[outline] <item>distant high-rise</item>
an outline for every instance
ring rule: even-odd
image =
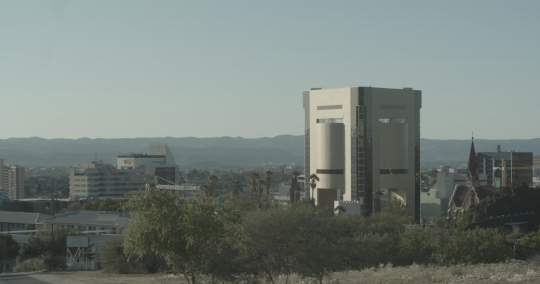
[[[7,194],[8,198],[12,200],[17,199],[23,199],[25,196],[25,191],[24,189],[25,185],[24,181],[25,177],[25,169],[26,168],[14,165],[8,166],[3,166],[3,187]]]
[[[320,178],[313,196],[319,206],[333,206],[334,201],[341,198],[345,201],[358,201],[361,205],[361,210],[369,214],[373,211],[373,192],[379,189],[382,193],[381,199],[383,208],[387,201],[396,198],[406,203],[409,214],[419,221],[420,215],[420,124],[421,91],[409,88],[399,89],[392,89],[365,87],[332,89],[313,89],[303,93],[303,103],[305,111],[305,173],[306,177],[315,172]]]

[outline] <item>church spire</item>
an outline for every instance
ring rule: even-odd
[[[469,157],[467,170],[467,174],[471,176],[478,176],[478,170],[477,165],[476,154],[474,146],[474,137],[472,137],[472,138]]]

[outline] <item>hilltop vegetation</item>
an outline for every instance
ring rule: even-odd
[[[275,207],[266,202],[262,209],[246,207],[247,203],[256,201],[250,197],[237,197],[223,204],[216,203],[209,199],[197,199],[180,200],[171,191],[148,190],[134,194],[125,207],[135,217],[125,232],[122,247],[128,260],[141,259],[151,253],[164,260],[168,269],[182,275],[188,283],[198,283],[206,275],[212,283],[225,282],[255,283],[260,282],[287,283],[288,279],[299,278],[322,283],[324,279],[332,279],[336,273],[363,273],[371,268],[394,266],[406,267],[415,263],[419,265],[454,265],[504,262],[512,258],[512,246],[502,234],[490,229],[465,230],[457,225],[453,231],[428,227],[423,229],[415,224],[407,231],[405,224],[412,224],[412,220],[406,216],[404,205],[397,201],[390,202],[381,213],[368,217],[346,214],[336,214],[330,210],[314,207],[310,201],[297,202],[294,206]]]

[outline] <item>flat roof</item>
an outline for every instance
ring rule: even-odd
[[[167,156],[163,155],[157,155],[139,154],[130,154],[126,155],[118,155],[118,158],[164,158]]]

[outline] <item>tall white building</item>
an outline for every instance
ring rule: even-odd
[[[303,104],[305,111],[305,173],[306,177],[315,172],[320,178],[313,196],[319,206],[334,206],[334,200],[355,201],[360,203],[361,210],[369,215],[373,210],[373,192],[380,189],[383,194],[381,198],[383,205],[390,199],[397,198],[406,203],[409,214],[419,221],[420,215],[420,125],[421,91],[409,88],[399,89],[392,89],[365,87],[332,89],[312,89],[303,93]]]
[[[3,188],[6,192],[9,199],[13,200],[18,199],[23,199],[25,196],[25,168],[15,165],[8,166],[2,166],[3,172],[3,178],[2,182],[3,184]]]

